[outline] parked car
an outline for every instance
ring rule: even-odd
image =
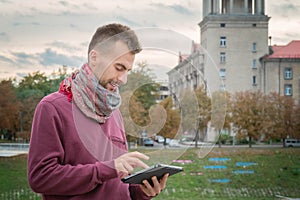
[[[169,143],[169,146],[172,147],[179,147],[182,145],[179,144],[179,140],[177,139],[171,139]]]
[[[166,139],[165,144],[165,145],[169,145],[169,144],[171,140],[170,138],[164,138]]]
[[[180,144],[190,146],[194,146],[196,143],[195,139],[194,138],[190,138],[189,137],[185,138],[181,138],[179,142]],[[213,142],[208,142],[198,141],[197,144],[200,146],[210,146],[216,144]]]
[[[184,145],[195,145],[195,142],[194,138],[186,137],[188,138],[181,138],[179,142],[180,143]]]
[[[163,143],[164,141],[164,137],[159,135],[155,136],[155,141],[159,143]]]
[[[285,139],[285,147],[300,147],[300,139],[295,139],[287,138],[289,139]]]
[[[153,140],[149,138],[145,138],[143,141],[144,146],[154,146],[154,141]]]

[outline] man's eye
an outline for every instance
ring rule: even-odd
[[[123,71],[124,68],[120,66],[117,66],[116,69],[118,71]]]

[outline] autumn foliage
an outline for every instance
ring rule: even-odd
[[[139,133],[141,128],[153,123],[161,123],[159,130],[155,130],[155,134],[170,138],[174,138],[179,131],[184,131],[196,133],[198,128],[200,141],[205,138],[208,126],[212,127],[221,138],[225,128],[229,133],[235,132],[237,140],[243,140],[254,141],[281,141],[288,137],[293,138],[300,138],[300,106],[296,103],[292,97],[281,96],[276,93],[264,94],[258,91],[245,91],[232,94],[224,92],[217,92],[208,96],[205,87],[200,87],[193,91],[182,91],[181,104],[178,105],[171,96],[158,104],[156,101],[158,92],[159,84],[155,82],[148,68],[146,63],[140,63],[138,68],[132,71],[128,78],[128,84],[120,89],[121,94],[127,102],[122,102],[127,107],[121,107],[121,111],[125,113],[124,120],[130,126],[128,130]],[[29,74],[17,83],[14,79],[0,80],[0,136],[5,139],[14,139],[17,137],[25,137],[29,138],[34,111],[37,104],[45,95],[58,90],[59,84],[66,74],[66,70],[64,68],[48,76],[40,72],[36,72]]]

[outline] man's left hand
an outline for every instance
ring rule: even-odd
[[[152,177],[153,186],[151,186],[149,182],[146,180],[144,180],[142,185],[140,185],[140,186],[142,190],[146,195],[151,196],[153,197],[158,195],[159,194],[165,189],[167,180],[169,175],[170,174],[165,174],[161,180],[159,181],[158,181],[156,176]]]

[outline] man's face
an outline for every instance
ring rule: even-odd
[[[119,85],[126,84],[128,72],[132,69],[132,66],[134,61],[135,55],[130,52],[128,48],[125,44],[121,42],[117,42],[115,46],[109,53],[104,54],[99,51],[94,52],[96,57],[90,57],[90,65],[95,75],[99,78],[99,82],[102,86],[108,90],[112,91],[116,91]]]

